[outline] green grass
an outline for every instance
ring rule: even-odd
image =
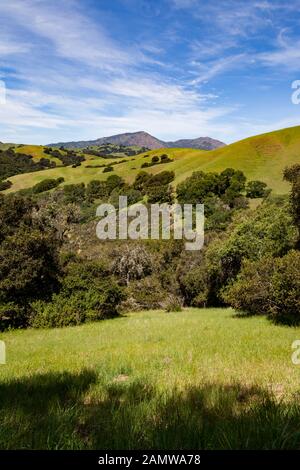
[[[284,168],[300,161],[300,126],[249,138],[222,148],[211,151],[205,151],[189,149],[162,149],[146,152],[149,158],[144,158],[145,153],[134,157],[125,157],[128,161],[115,167],[114,173],[124,177],[128,182],[132,182],[139,171],[143,162],[150,161],[152,156],[166,153],[175,161],[168,163],[154,166],[146,170],[152,173],[156,173],[163,170],[173,170],[175,174],[175,185],[198,170],[219,172],[229,167],[242,170],[249,179],[258,179],[266,182],[274,192],[280,194],[287,193],[289,185],[282,180],[282,173]],[[103,168],[86,168],[86,165],[108,163],[115,160],[110,160],[89,156],[87,161],[77,168],[57,168],[23,175],[19,175],[9,178],[13,185],[8,192],[30,187],[46,178],[56,178],[62,175],[67,183],[87,183],[93,179],[106,179],[110,173],[103,174]],[[23,146],[22,151],[30,153],[34,152],[37,159],[41,150],[28,146]]]
[[[300,337],[300,330],[272,325],[264,318],[234,318],[231,309],[187,309],[182,312],[168,314],[161,311],[142,312],[111,320],[64,329],[15,331],[0,335],[7,345],[7,365],[0,367],[0,449],[49,449],[126,449],[149,448],[161,449],[184,448],[204,449],[221,448],[300,448],[300,412],[299,399],[300,369],[291,363],[291,343]]]

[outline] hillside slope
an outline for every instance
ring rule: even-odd
[[[51,169],[23,175],[18,175],[10,178],[13,184],[9,191],[13,191],[29,187],[46,178],[63,176],[66,183],[73,183],[88,182],[94,179],[106,179],[109,174],[117,174],[125,178],[127,182],[132,182],[141,168],[142,163],[150,161],[152,156],[167,153],[173,162],[154,166],[145,170],[153,173],[157,173],[163,170],[173,170],[175,174],[175,185],[197,170],[220,172],[228,167],[242,170],[249,179],[258,179],[266,182],[275,193],[284,193],[288,191],[289,185],[281,179],[283,170],[286,166],[296,163],[300,163],[300,126],[298,126],[249,138],[221,148],[210,151],[187,149],[165,149],[155,150],[146,153],[147,157],[143,154],[133,157],[127,157],[125,162],[117,165],[113,173],[103,173],[103,168],[87,168],[87,165],[92,166],[98,165],[104,162],[103,158],[96,157],[85,162],[77,168],[68,167]],[[105,160],[106,164],[111,160]],[[24,152],[26,147],[21,148]]]

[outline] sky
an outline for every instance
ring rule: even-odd
[[[163,140],[209,136],[228,143],[256,134],[300,124],[300,106],[292,103],[292,83],[300,78],[300,0],[287,1],[277,0],[220,0],[213,2],[200,0],[0,0],[0,141],[5,142],[40,144],[76,140],[88,140],[120,133],[144,130]]]

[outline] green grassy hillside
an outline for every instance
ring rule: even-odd
[[[227,448],[270,449],[299,448],[299,368],[291,363],[291,343],[299,337],[300,330],[272,325],[264,318],[233,318],[233,311],[229,309],[187,309],[182,312],[168,314],[161,311],[142,312],[111,320],[62,329],[13,331],[1,335],[7,346],[7,365],[0,365],[0,449],[7,449],[89,449],[93,448],[126,449],[150,448],[159,449],[198,449]]]
[[[249,138],[216,150],[210,151],[187,149],[160,149],[147,152],[148,158],[144,158],[145,153],[134,157],[126,157],[126,162],[116,166],[114,172],[123,177],[129,182],[133,181],[136,175],[140,171],[142,163],[150,161],[152,156],[165,153],[175,161],[154,166],[146,170],[153,174],[166,169],[175,171],[175,184],[183,180],[193,172],[198,170],[209,171],[221,171],[228,167],[242,170],[249,179],[258,179],[264,181],[272,188],[275,193],[285,193],[288,189],[288,184],[282,181],[282,172],[284,167],[300,161],[300,126],[281,130]],[[20,175],[10,178],[13,184],[9,191],[13,191],[30,187],[46,178],[55,178],[62,175],[67,183],[88,182],[93,179],[106,179],[110,173],[103,173],[103,168],[86,168],[86,166],[97,165],[116,161],[90,156],[80,167],[74,168],[69,167],[52,169],[24,175]],[[38,157],[39,150],[34,150],[32,146],[26,146],[21,149]]]

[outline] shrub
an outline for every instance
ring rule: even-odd
[[[13,302],[7,302],[9,303],[0,304],[0,331],[4,331],[10,328],[22,328],[28,325],[28,316],[25,308]]]
[[[81,324],[90,321],[94,321],[112,317],[118,315],[117,308],[118,304],[123,300],[123,292],[119,286],[115,285],[110,285],[105,290],[99,291],[93,287],[84,291],[74,292],[69,296],[66,296],[64,292],[59,294],[54,295],[51,302],[43,302],[39,301],[32,304],[32,312],[30,326],[37,328],[44,328],[61,327]]]
[[[266,202],[254,211],[249,211],[241,213],[237,213],[233,221],[228,227],[227,231],[217,236],[212,234],[213,238],[209,244],[201,251],[202,257],[196,262],[190,259],[190,265],[186,264],[179,277],[181,289],[187,304],[197,306],[217,306],[224,305],[224,299],[222,292],[226,286],[234,281],[238,275],[245,260],[257,261],[263,257],[273,258],[283,256],[294,247],[297,237],[297,232],[292,223],[292,219],[286,203],[281,199],[276,202]]]
[[[145,187],[151,176],[150,174],[144,171],[142,171],[138,173],[133,184],[133,188],[140,191],[144,194],[145,190]]]
[[[32,192],[35,194],[41,193],[52,189],[58,186],[63,182],[64,182],[64,178],[61,177],[57,179],[51,179],[51,178],[43,180],[32,187]]]
[[[12,186],[12,182],[10,181],[1,181],[0,184],[0,191],[3,191],[8,189]]]
[[[163,185],[161,186],[154,186],[147,188],[148,201],[150,204],[161,203],[166,203],[171,204],[174,200],[174,196],[173,191],[171,186],[167,185]]]
[[[125,299],[124,291],[109,274],[106,268],[100,263],[79,261],[77,262],[71,262],[66,269],[65,275],[61,280],[61,289],[58,294],[54,294],[50,302],[34,302],[32,305],[32,313],[30,323],[32,327],[58,327],[72,325],[77,325],[89,321],[93,321],[112,317],[118,315],[119,305]]]
[[[270,317],[277,323],[295,324],[296,325],[300,324],[300,252],[292,250],[292,251],[282,258],[275,261],[275,269],[272,277],[271,292],[271,298],[272,302],[269,309]]]
[[[35,229],[24,229],[22,227],[12,235],[7,237],[2,243],[0,249],[0,287],[1,293],[6,301],[12,301],[26,305],[27,302],[35,298],[46,297],[54,290],[57,284],[57,278],[59,274],[58,249],[58,244],[48,232],[43,233]]]
[[[254,180],[256,181],[249,181],[246,186],[246,197],[251,198],[262,198],[267,196],[270,192],[271,191],[267,189],[267,184],[263,182]]]
[[[178,312],[182,311],[182,299],[179,298],[179,297],[172,294],[169,294],[165,302],[164,303],[164,308],[166,312]]]
[[[281,258],[275,258],[265,257],[258,261],[254,262],[246,261],[236,281],[225,290],[223,294],[225,301],[235,308],[248,314],[258,314],[263,313],[268,315],[274,322],[292,325],[296,325],[300,324],[300,251],[291,250],[288,254]]]
[[[159,162],[159,157],[157,156],[153,156],[151,160],[153,164],[155,164]]]
[[[121,177],[117,175],[111,175],[107,178],[106,182],[107,192],[109,196],[115,188],[122,188],[125,184],[125,182],[122,177]]]
[[[111,172],[115,170],[114,169],[112,166],[107,166],[103,169],[103,173]]]
[[[85,199],[86,194],[85,191],[85,187],[84,183],[79,183],[81,184],[69,184],[64,186],[63,190],[65,203],[74,203],[81,204]]]
[[[60,270],[58,259],[58,244],[49,233],[40,231],[34,228],[29,229],[28,227],[22,226],[11,235],[8,235],[0,245],[0,329],[9,328],[26,327],[28,322],[29,305],[34,300],[48,298],[58,286],[58,278]]]
[[[284,179],[292,184],[292,188],[291,190],[290,197],[291,215],[292,213],[294,223],[298,230],[298,239],[297,246],[300,250],[300,164],[296,164],[284,170]]]
[[[93,202],[96,199],[101,199],[107,197],[108,193],[108,187],[105,181],[93,180],[88,183],[86,190],[86,195],[89,202]]]
[[[172,159],[167,156],[169,155],[164,154],[162,155],[161,155],[160,159],[160,163],[163,164],[168,163],[173,161]]]
[[[270,313],[270,290],[271,286],[270,282],[274,269],[274,259],[266,256],[258,261],[245,260],[241,271],[236,280],[225,289],[222,295],[225,302],[237,310],[251,315],[268,314]]]
[[[145,183],[143,188],[147,188],[155,186],[164,186],[169,184],[173,181],[175,177],[175,173],[172,171],[163,171],[154,175],[150,175],[150,177]]]
[[[125,244],[127,245],[122,245],[117,249],[113,252],[114,260],[112,265],[112,269],[114,273],[115,273],[128,285],[132,280],[141,279],[152,273],[153,267],[153,259],[149,252],[145,249],[143,245],[137,244]]]
[[[135,308],[139,310],[148,309],[157,309],[162,308],[165,300],[166,294],[164,289],[163,289],[159,280],[155,275],[151,275],[139,280],[133,281],[130,285],[128,289],[128,295],[131,299],[133,303],[138,307]]]
[[[13,234],[21,225],[29,227],[32,225],[32,212],[34,207],[34,203],[30,198],[24,197],[18,194],[13,194],[11,195],[0,195],[0,218],[1,222],[0,227],[0,242],[7,236]]]
[[[127,186],[122,187],[124,188],[115,188],[112,192],[108,201],[116,207],[118,207],[119,201],[119,196],[126,196],[127,198],[127,202],[128,206],[135,204],[143,198],[143,196],[141,192]]]
[[[184,203],[193,203],[191,204],[203,203],[205,198],[215,195],[220,196],[228,204],[232,206],[235,199],[239,197],[244,189],[246,180],[244,174],[240,171],[229,168],[219,174],[215,173],[206,173],[202,171],[194,172],[191,177],[188,178],[177,186],[177,194],[179,202]]]
[[[208,272],[203,260],[199,262],[199,265],[193,266],[188,269],[186,265],[183,268],[182,274],[178,273],[179,274],[178,279],[182,295],[184,296],[185,302],[189,305],[196,307],[204,307],[208,304],[209,286]]]

